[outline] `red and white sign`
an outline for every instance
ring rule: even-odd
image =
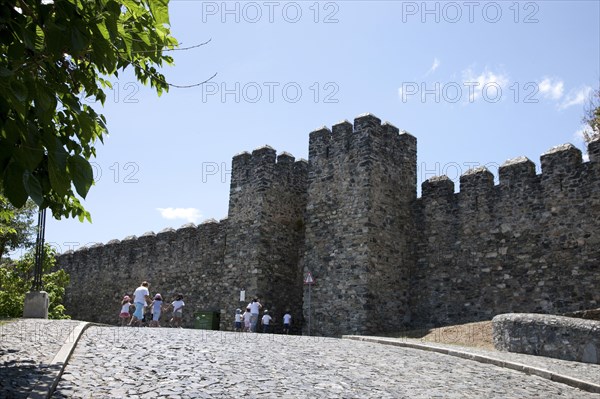
[[[309,285],[314,284],[314,279],[311,273],[309,271],[304,280],[304,284],[308,284]]]

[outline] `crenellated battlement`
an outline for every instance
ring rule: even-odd
[[[522,188],[527,186],[530,182],[536,178],[535,164],[526,157],[523,156],[515,158],[506,161],[499,167],[499,183],[502,187],[513,188]]]
[[[542,181],[554,178],[560,176],[568,175],[577,170],[582,163],[582,152],[571,144],[564,144],[552,148],[546,152],[541,157],[542,177]]]
[[[232,192],[236,192],[250,185],[256,188],[264,189],[275,183],[284,183],[297,184],[298,181],[303,181],[307,172],[307,161],[303,159],[296,161],[293,155],[286,152],[277,155],[276,150],[269,146],[263,146],[252,151],[252,153],[244,152],[235,155],[232,160],[232,167],[231,184]]]
[[[61,254],[61,256],[70,255],[92,251],[108,250],[109,251],[119,251],[121,247],[129,245],[151,245],[163,240],[176,240],[183,236],[193,234],[204,236],[213,234],[219,229],[223,227],[227,220],[226,218],[220,221],[217,221],[213,219],[209,219],[197,225],[193,223],[187,223],[176,229],[169,227],[165,228],[157,233],[150,231],[144,233],[139,236],[133,235],[126,236],[122,239],[112,239],[105,243],[95,243],[90,245],[82,246],[74,250],[68,250]]]
[[[445,198],[449,196],[454,196],[454,191],[455,185],[453,181],[446,175],[440,176],[435,176],[426,180],[422,184],[422,199],[427,200],[438,198]]]
[[[357,116],[353,124],[346,120],[334,124],[331,129],[324,126],[312,131],[309,136],[309,159],[314,162],[323,162],[327,159],[334,159],[350,155],[366,157],[374,156],[378,153],[387,153],[394,154],[397,159],[403,159],[407,155],[416,157],[416,138],[406,132],[402,132],[396,127],[388,122],[381,123],[380,118],[368,113]]]
[[[494,185],[493,173],[484,168],[473,169],[461,176],[459,192],[454,193],[454,183],[446,176],[432,178],[422,183],[422,197],[416,204],[417,225],[423,226],[419,231],[417,267],[413,278],[415,295],[411,306],[418,324],[452,323],[488,319],[499,313],[522,312],[545,313],[559,313],[575,308],[596,307],[600,302],[600,295],[594,293],[593,284],[599,284],[600,240],[600,169],[595,154],[597,142],[592,142],[588,148],[591,162],[582,162],[582,152],[570,144],[554,147],[541,156],[542,174],[536,174],[535,163],[523,156],[504,162],[499,169],[499,185]]]
[[[600,135],[598,135],[592,141],[588,143],[588,153],[590,161],[591,162],[596,164],[600,164]]]
[[[491,191],[494,186],[494,175],[484,166],[476,168],[470,169],[460,176],[460,191],[464,194],[474,194]]]
[[[377,130],[381,125],[381,120],[373,114],[369,113],[365,113],[358,116],[354,119],[354,131],[356,132],[367,131],[371,129]]]
[[[541,155],[540,159],[542,167],[542,173],[537,175],[534,163],[526,157],[522,156],[507,160],[499,167],[499,184],[494,186],[494,175],[484,167],[470,169],[460,176],[459,192],[464,194],[490,192],[495,188],[510,189],[524,189],[537,190],[539,184],[550,184],[555,180],[578,174],[585,168],[589,169],[600,161],[592,156],[592,151],[596,151],[595,146],[600,145],[600,140],[596,140],[588,146],[591,161],[583,163],[581,151],[571,144],[566,144],[553,147]],[[454,193],[454,183],[446,176],[436,176],[422,182],[422,198],[430,200],[436,197],[445,197]]]

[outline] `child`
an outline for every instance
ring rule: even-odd
[[[152,321],[150,322],[150,326],[153,327],[160,327],[159,319],[160,319],[162,309],[163,301],[161,295],[157,293],[154,298],[150,306],[152,310]]]
[[[235,320],[235,332],[240,332],[242,327],[242,320],[241,309],[237,308],[239,309],[236,309]]]
[[[261,320],[261,324],[263,325],[263,333],[270,333],[270,325],[272,318],[268,313],[268,310],[266,310],[265,309],[264,314]]]
[[[183,295],[179,293],[176,297],[175,301],[172,302],[171,305],[173,308],[173,316],[170,322],[172,326],[177,327],[181,327],[182,319],[182,312],[183,308],[185,305],[183,301]]]
[[[289,312],[289,310],[286,310],[286,312],[283,317],[283,333],[285,334],[289,334],[292,317]]]
[[[152,319],[153,319],[151,302],[149,303],[144,304],[143,309],[143,313],[142,326],[151,326],[152,324]]]
[[[242,317],[244,321],[244,332],[248,332],[251,331],[251,324],[252,316],[250,308],[248,307],[242,316]]]
[[[125,294],[122,301],[122,305],[119,317],[120,317],[121,321],[121,326],[124,326],[128,324],[130,316],[130,312],[131,300],[129,296]]]

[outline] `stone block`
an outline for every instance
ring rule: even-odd
[[[25,297],[24,305],[23,318],[35,318],[48,319],[48,314],[49,300],[48,293],[44,291],[37,292],[28,292]]]

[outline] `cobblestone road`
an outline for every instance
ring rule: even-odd
[[[118,398],[129,397],[152,398],[234,398],[238,397],[285,398],[437,398],[600,398],[600,396],[535,376],[445,355],[416,350],[363,342],[326,338],[204,331],[200,330],[102,327],[90,327],[79,342],[53,397],[58,398]]]
[[[30,319],[5,322],[0,323],[0,398],[27,398],[32,388],[43,378],[57,372],[57,368],[50,364],[55,355],[66,341],[75,339],[73,329],[81,322],[66,320],[36,320]]]

